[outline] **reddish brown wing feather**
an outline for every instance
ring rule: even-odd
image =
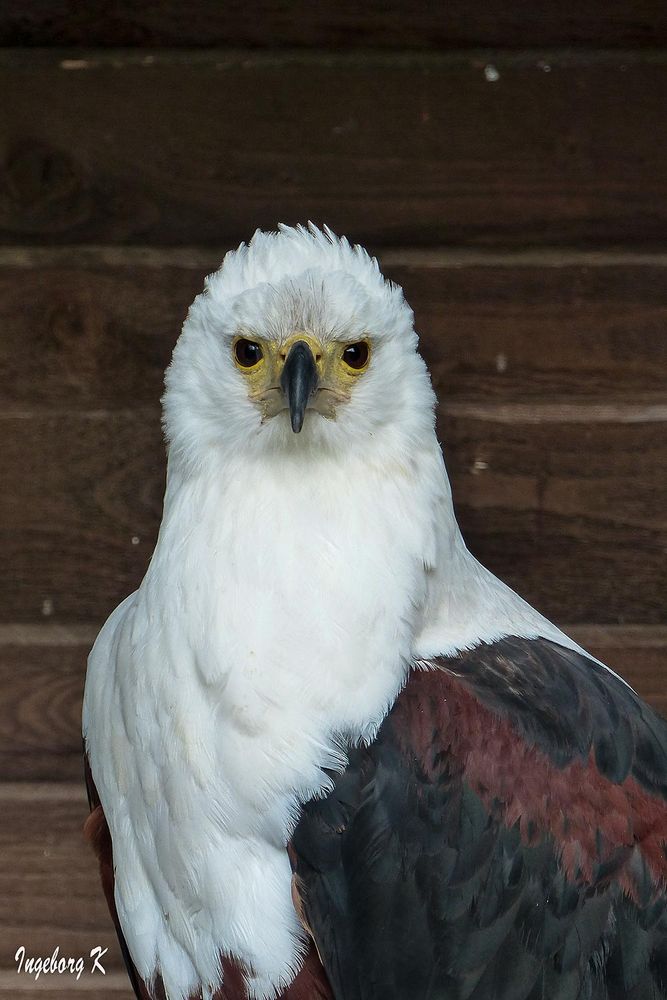
[[[350,746],[348,768],[332,776],[332,793],[305,804],[289,853],[301,887],[304,911],[336,995],[347,1000],[387,1000],[465,996],[479,1000],[522,1000],[557,996],[562,1000],[667,1000],[667,726],[624,683],[582,654],[550,642],[509,637],[437,662],[431,671],[414,671],[370,746]]]
[[[409,743],[405,752],[418,752],[426,770],[431,757],[433,732],[447,734],[447,750],[453,761],[460,762],[462,777],[490,812],[498,811],[509,828],[516,825],[526,846],[536,842],[548,832],[558,849],[565,875],[579,884],[596,882],[596,868],[615,859],[614,876],[630,896],[635,897],[632,849],[640,851],[657,885],[667,886],[667,859],[664,848],[667,835],[667,801],[650,794],[632,775],[618,784],[601,775],[592,752],[559,768],[544,750],[521,739],[511,721],[503,718],[483,707],[459,680],[446,674],[416,674],[400,705],[402,715],[396,729]]]
[[[84,825],[84,836],[92,846],[98,858],[102,886],[116,930],[131,982],[138,1000],[164,1000],[164,991],[159,980],[152,991],[139,977],[130,957],[118,919],[114,898],[113,848],[109,829],[95,788],[87,758],[84,756],[85,775],[91,812]],[[276,1000],[334,1000],[326,975],[312,943],[301,969],[290,985]],[[215,995],[214,1000],[248,1000],[241,968],[229,959],[223,959],[223,986]]]

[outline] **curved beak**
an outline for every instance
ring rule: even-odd
[[[298,434],[302,429],[306,408],[310,398],[317,388],[319,380],[315,359],[309,345],[304,341],[298,341],[292,345],[286,360],[280,379],[280,385],[288,404],[292,430]]]

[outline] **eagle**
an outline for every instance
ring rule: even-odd
[[[151,1000],[653,1000],[667,997],[667,725],[622,679],[553,625],[475,559],[462,540],[435,425],[435,396],[406,299],[363,248],[311,224],[260,232],[227,256],[190,308],[165,378],[163,421],[167,447],[166,491],[157,544],[140,587],[112,611],[89,656],[83,713],[85,763],[91,811],[84,828],[99,857],[102,881],[136,997]]]

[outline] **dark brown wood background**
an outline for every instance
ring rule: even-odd
[[[439,423],[460,519],[473,551],[520,592],[623,674],[653,703],[667,712],[667,8],[661,0],[569,2],[345,0],[297,1],[153,0],[5,0],[0,9],[0,426],[2,437],[0,620],[0,997],[129,997],[117,950],[80,829],[85,810],[80,763],[80,705],[87,650],[106,615],[141,580],[159,524],[164,468],[158,406],[162,375],[188,304],[227,249],[259,227],[313,219],[368,245],[410,297],[440,400]],[[107,977],[48,977],[43,990],[15,972],[14,953],[22,943],[30,954],[86,955],[98,943],[109,947]]]

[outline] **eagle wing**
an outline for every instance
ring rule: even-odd
[[[138,974],[128,949],[118,918],[114,897],[113,847],[110,833],[84,748],[84,772],[90,813],[84,826],[84,835],[93,848],[98,858],[101,880],[108,907],[114,923],[122,954],[135,997],[139,1000],[165,1000],[164,988],[159,976],[154,983],[145,983]],[[311,946],[296,977],[276,1000],[332,1000],[330,988],[315,949]],[[247,1000],[245,978],[239,966],[229,958],[223,958],[223,985],[215,994],[213,1000]]]
[[[101,881],[108,907],[114,923],[122,955],[135,996],[139,1000],[150,1000],[150,996],[141,982],[131,958],[118,918],[114,897],[114,876],[112,843],[107,823],[93,779],[84,746],[84,772],[88,802],[90,813],[84,825],[84,835],[93,848],[98,859]]]
[[[371,745],[349,748],[349,765],[342,774],[332,774],[333,792],[306,805],[293,837],[291,853],[304,913],[337,1000],[585,1000],[665,1000],[667,992],[667,725],[621,679],[587,656],[547,639],[508,638],[450,657],[433,660],[414,670]]]

